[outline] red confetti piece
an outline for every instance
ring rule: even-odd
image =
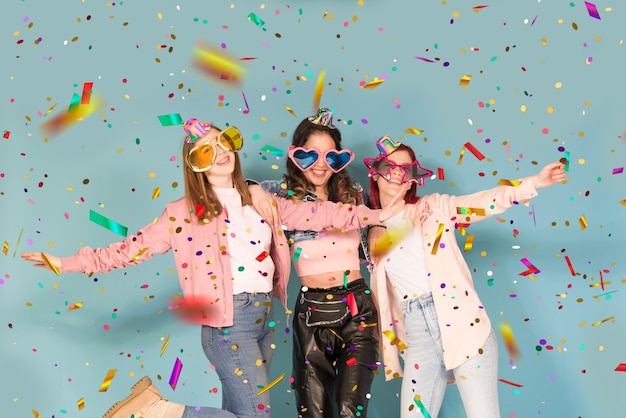
[[[81,100],[81,104],[89,104],[93,85],[93,82],[85,82],[83,88],[83,90]]]
[[[351,367],[357,364],[357,360],[355,358],[351,358],[347,360],[346,363],[349,367]]]
[[[518,275],[527,276],[531,274],[536,274],[540,272],[540,270],[535,267],[528,259],[524,258],[520,260],[527,268],[528,266],[528,270],[521,273]]]
[[[436,169],[438,170],[438,177],[440,180],[444,180],[445,178],[444,174],[444,170],[445,169],[441,168]]]
[[[615,369],[615,371],[622,372],[626,372],[626,363],[620,363]]]
[[[503,379],[498,379],[498,381],[508,384],[512,386],[519,387],[523,387],[523,385],[519,384]]]
[[[468,142],[464,144],[464,147],[470,151],[477,159],[482,160],[486,157],[469,142]]]
[[[351,315],[355,317],[358,313],[358,309],[355,298],[354,293],[349,293],[347,296],[348,303]]]
[[[572,276],[576,276],[575,271],[572,265],[568,256],[566,254],[565,259],[572,275]]]
[[[270,255],[269,254],[269,253],[265,251],[264,251],[258,255],[255,259],[260,262],[261,262]]]
[[[3,136],[4,139],[9,139],[10,135],[10,131],[4,131]]]

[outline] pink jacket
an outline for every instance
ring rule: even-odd
[[[212,304],[210,311],[200,323],[214,327],[231,326],[233,322],[233,298],[232,281],[227,234],[228,227],[224,212],[207,224],[200,223],[191,217],[189,207],[184,197],[168,204],[158,220],[144,227],[134,236],[130,236],[121,242],[114,243],[105,248],[92,249],[84,246],[73,256],[62,258],[61,272],[104,273],[114,269],[135,265],[152,258],[153,254],[162,254],[172,250],[182,292],[185,297],[206,298]],[[286,229],[319,230],[326,228],[354,229],[373,224],[379,224],[380,211],[370,209],[363,205],[354,206],[331,202],[297,202],[275,197],[281,225]],[[270,253],[275,265],[273,293],[275,297],[286,307],[287,285],[290,273],[290,253],[283,230],[273,228],[273,245]]]
[[[421,232],[426,260],[426,268],[429,274],[429,281],[441,331],[445,367],[449,370],[455,368],[477,354],[483,345],[492,329],[489,319],[474,287],[471,274],[455,238],[455,231],[457,223],[472,223],[503,212],[516,203],[528,205],[528,201],[538,194],[530,178],[524,178],[518,187],[503,186],[464,196],[455,196],[432,194],[421,197],[417,203],[420,216],[420,225],[416,226]],[[373,266],[371,286],[379,311],[379,325],[386,381],[403,375],[399,359],[404,353],[397,347],[405,345],[406,335],[402,320],[402,310],[396,295],[385,274],[385,259]],[[458,208],[484,209],[484,217],[480,211],[474,215],[458,214]],[[440,223],[444,225],[435,254],[432,254]]]

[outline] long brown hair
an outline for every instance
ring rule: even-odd
[[[329,201],[356,204],[362,203],[355,182],[344,169],[338,173],[333,173],[329,178],[326,188]],[[341,150],[341,132],[336,128],[331,128],[313,123],[306,118],[304,118],[294,131],[292,141],[293,146],[302,146],[314,132],[327,133],[333,140],[337,151]],[[308,190],[314,190],[315,186],[309,182],[303,172],[288,158],[286,162],[286,168],[287,172],[285,178],[288,187],[293,193],[294,200],[301,200],[306,195]]]
[[[187,156],[189,152],[196,144],[183,141],[182,153],[183,163],[185,190],[185,197],[190,209],[190,213],[193,213],[198,221],[208,223],[215,217],[222,213],[223,208],[204,172],[194,172],[191,168],[187,160]],[[252,203],[251,197],[243,173],[238,152],[234,152],[235,163],[232,175],[234,186],[240,194],[242,205],[246,206]],[[212,124],[212,128],[221,131],[221,129]]]
[[[380,200],[380,196],[378,184],[374,177],[370,177],[370,201],[372,208],[377,209],[381,208]],[[414,204],[419,200],[419,196],[417,196],[417,185],[413,182],[410,187],[407,191],[404,197],[404,201],[408,204]],[[404,144],[400,144],[393,152],[402,151],[406,151],[409,155],[412,161],[416,160],[416,156],[415,153],[411,147]]]

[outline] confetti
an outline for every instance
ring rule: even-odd
[[[282,374],[267,385],[259,390],[257,393],[257,396],[259,396],[263,393],[275,386],[277,384],[284,378],[285,374],[286,373],[282,373]]]
[[[500,382],[508,384],[515,387],[523,387],[523,385],[519,384],[503,379],[498,379]]]
[[[79,411],[84,409],[85,403],[84,398],[80,398],[77,402],[78,409]]]
[[[106,392],[108,389],[115,375],[117,370],[115,369],[109,369],[107,373],[103,382],[100,387],[99,392]]]
[[[375,79],[363,85],[361,85],[361,88],[368,89],[373,89],[377,87],[385,81],[382,79],[375,78]]]
[[[169,335],[168,335],[163,344],[160,350],[160,358],[163,355],[169,343],[170,337]]]
[[[265,145],[261,150],[262,151],[270,154],[275,155],[279,157],[283,157],[284,155],[284,151],[280,149],[273,147],[269,145]]]
[[[438,173],[438,176],[439,180],[444,180],[445,178],[444,172],[444,168],[439,168],[437,169]]]
[[[585,1],[585,5],[589,14],[589,16],[595,18],[599,20],[601,20],[598,10],[595,4]]]
[[[20,231],[16,244],[15,249],[13,254],[14,258],[16,256],[19,245],[23,232],[24,229],[22,228]]]
[[[79,309],[83,307],[83,302],[78,302],[74,303],[70,303],[68,306],[68,310],[71,311]]]
[[[457,207],[456,210],[457,210],[457,214],[466,215],[470,215],[485,216],[485,210],[482,208],[477,208],[461,207]]]
[[[294,261],[297,261],[299,259],[302,252],[302,248],[301,247],[297,247],[295,250],[293,258]]]
[[[459,159],[458,157],[457,165],[461,165],[462,161],[466,148],[464,147],[463,147],[460,152]]]
[[[472,250],[473,246],[474,236],[473,234],[467,237],[464,246],[464,252],[468,252]]]
[[[159,187],[157,187],[153,189],[152,197],[152,201],[160,196],[161,188]]]
[[[432,63],[436,61],[423,57],[416,57],[418,56],[414,57],[422,61]]]
[[[436,254],[439,247],[441,238],[445,225],[442,223],[440,223],[438,229],[431,253],[432,255]]]
[[[464,144],[464,147],[468,149],[478,160],[482,160],[486,157],[484,155],[469,142],[468,142]]]
[[[498,181],[498,185],[500,185],[516,187],[520,186],[522,182],[518,180],[511,180],[505,179],[501,179]]]
[[[350,312],[353,317],[357,315],[359,311],[358,308],[355,298],[354,293],[352,292],[347,295],[347,300],[350,311]]]
[[[321,70],[318,76],[314,93],[313,98],[312,111],[317,113],[320,104],[321,98],[323,91],[326,73],[326,70]]]
[[[259,262],[261,262],[269,256],[269,253],[266,251],[262,251],[255,259]]]
[[[249,108],[247,100],[244,92],[242,90],[241,94],[242,92],[242,98],[243,96],[244,103],[246,107],[246,111],[244,111],[244,113],[248,113],[250,110],[250,108]]]
[[[295,113],[292,108],[287,105],[284,105],[286,109],[292,116],[297,117]]]
[[[60,275],[60,273],[57,267],[46,257],[44,253],[40,253],[41,258],[44,263],[58,276]]]
[[[372,256],[377,257],[381,257],[388,253],[400,243],[414,228],[413,224],[408,221],[395,226],[387,228],[381,237],[374,242],[371,249]]]
[[[125,237],[127,236],[128,228],[116,222],[111,220],[100,214],[90,209],[90,221],[91,221],[109,230]]]
[[[9,139],[11,131],[10,133],[10,131],[6,131],[6,129],[3,133],[3,138],[5,139]]]
[[[172,390],[175,390],[179,379],[180,374],[182,370],[183,365],[179,358],[177,357],[169,380],[169,385],[171,386]]]
[[[416,129],[411,126],[411,127],[405,129],[404,132],[404,133],[417,135],[421,135],[424,131],[419,129]]]
[[[129,260],[130,263],[134,262],[142,256],[145,252],[149,250],[149,249],[150,248],[146,247],[144,248],[143,248],[134,256]]]
[[[624,171],[624,167],[620,167],[618,168],[614,168],[612,171],[612,173],[613,175],[618,174],[622,174]]]
[[[576,274],[574,269],[571,263],[569,256],[568,257],[566,254],[565,259],[570,270],[572,276],[575,276]]]
[[[263,26],[265,22],[254,13],[252,11],[248,16],[248,20],[252,22],[258,26],[259,27],[263,27]],[[264,28],[263,28],[264,30],[266,29]]]
[[[626,363],[620,363],[615,369],[614,371],[621,372],[626,372]]]
[[[199,72],[207,76],[213,80],[225,85],[234,86],[240,85],[244,80],[246,73],[245,68],[237,62],[235,57],[209,45],[203,45],[195,48],[192,55],[192,63]]]
[[[388,330],[387,331],[383,331],[383,334],[391,341],[391,345],[396,345],[398,346],[398,350],[405,350],[409,347],[404,343],[392,332]]]
[[[570,153],[571,152],[567,151],[564,153],[564,157],[560,159],[560,161],[564,166],[564,171],[568,172],[569,171],[570,161]]]
[[[91,96],[93,86],[93,82],[85,82],[83,86],[83,89],[80,103],[83,104],[89,104]]]
[[[587,227],[588,226],[587,221],[585,215],[582,215],[579,219],[579,224],[582,230],[584,231]]]
[[[459,81],[459,85],[463,86],[467,86],[470,82],[472,77],[471,75],[462,75],[460,80]]]
[[[529,269],[521,273],[518,275],[527,276],[531,274],[535,274],[540,273],[540,270],[535,267],[527,258],[522,258],[520,261]]]
[[[352,367],[358,364],[356,358],[353,357],[346,360],[346,364],[348,367]]]
[[[431,416],[424,405],[423,404],[419,396],[420,395],[415,395],[414,400],[414,401],[419,408],[424,418],[431,418]]]
[[[170,114],[166,115],[163,115],[157,116],[159,121],[163,127],[184,124],[184,122],[180,114]]]
[[[592,324],[592,327],[594,327],[601,324],[605,323],[609,321],[615,322],[615,316],[610,316],[612,317],[609,317],[600,321],[596,322]]]
[[[510,358],[512,361],[516,361],[521,357],[518,345],[513,334],[513,332],[508,322],[504,321],[499,324],[499,330]]]
[[[90,104],[80,105],[80,96],[75,95],[78,99],[77,105],[70,111],[58,115],[40,125],[40,129],[45,135],[54,136],[58,134],[72,126],[76,123],[81,121],[92,114],[105,105],[105,102],[93,94],[89,103]]]

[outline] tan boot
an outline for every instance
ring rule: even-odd
[[[128,397],[112,406],[102,418],[181,418],[185,409],[184,405],[174,403],[164,399],[158,389],[153,385],[151,379],[147,376],[143,376],[131,389],[131,393]]]

